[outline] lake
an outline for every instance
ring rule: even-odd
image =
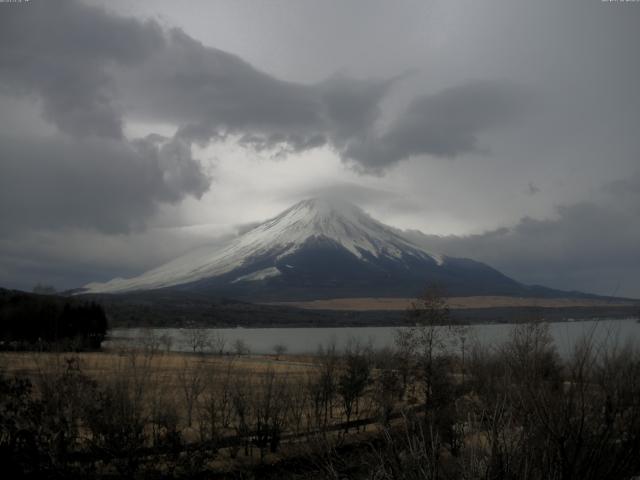
[[[284,345],[289,353],[296,354],[315,353],[320,345],[328,345],[334,342],[341,350],[351,338],[370,345],[377,349],[393,346],[396,329],[404,327],[355,327],[321,328],[236,328],[202,329],[211,338],[222,335],[226,341],[225,350],[231,350],[235,341],[242,340],[253,354],[271,354],[275,345]],[[599,344],[609,346],[621,346],[628,342],[640,347],[640,323],[635,319],[596,320],[550,323],[550,331],[559,353],[564,356],[570,353],[577,342],[586,336],[590,336]],[[174,351],[191,351],[188,340],[190,329],[170,328],[125,328],[111,330],[102,346],[109,347],[137,347],[164,337],[170,339],[170,349]],[[505,341],[513,328],[513,324],[481,324],[468,327],[468,345],[475,341],[486,346],[495,346]]]

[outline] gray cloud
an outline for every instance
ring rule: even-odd
[[[404,76],[399,76],[385,81],[367,80],[358,81],[341,75],[337,75],[318,85],[319,91],[324,104],[330,137],[335,145],[342,148],[346,142],[365,134],[373,129],[380,115],[379,103],[393,85]]]
[[[479,151],[477,135],[493,127],[500,126],[518,117],[526,107],[529,94],[521,89],[504,82],[477,81],[417,99],[380,135],[377,128],[380,117],[380,104],[394,84],[404,76],[381,80],[360,80],[338,75],[316,84],[304,85],[281,81],[259,71],[237,57],[213,48],[203,46],[180,31],[172,31],[169,36],[168,48],[150,58],[141,69],[124,72],[121,79],[130,95],[129,103],[137,103],[137,110],[131,113],[142,118],[163,118],[184,125],[180,133],[187,138],[203,143],[230,134],[241,134],[240,143],[258,150],[278,148],[290,154],[328,144],[343,158],[363,172],[378,172],[409,157],[420,155],[450,157]]]
[[[635,172],[635,173],[623,179],[619,179],[609,183],[604,188],[605,191],[619,197],[631,197],[640,196],[640,172]]]
[[[0,221],[6,229],[56,229],[74,227],[85,227],[113,233],[142,228],[147,218],[154,213],[160,203],[176,203],[188,195],[199,197],[208,189],[209,181],[198,162],[191,158],[189,146],[179,139],[162,139],[155,137],[137,140],[131,143],[93,137],[87,139],[45,138],[5,138],[0,138],[0,157],[2,161],[2,174],[0,178]]]
[[[114,98],[116,93],[108,69],[113,64],[133,66],[163,44],[162,32],[157,24],[150,22],[145,23],[109,14],[100,8],[88,6],[71,0],[50,1],[34,0],[28,5],[11,6],[11,10],[4,8],[0,18],[0,85],[15,93],[28,94],[34,93],[41,98],[44,116],[64,132],[82,136],[89,134],[117,138],[122,135],[122,113]]]
[[[540,188],[533,182],[529,181],[527,185],[526,192],[527,194],[532,196],[537,194],[540,192]]]
[[[41,231],[31,232],[27,235],[17,232],[0,238],[0,285],[29,290],[37,283],[45,280],[60,290],[78,287],[92,281],[107,281],[115,277],[133,276],[202,246],[224,245],[233,237],[233,233],[226,233],[210,226],[153,228],[124,235],[114,235],[78,229],[70,229],[62,231]]]
[[[401,196],[392,192],[357,184],[350,182],[335,182],[330,184],[317,186],[314,188],[298,191],[294,191],[293,194],[286,197],[291,201],[307,198],[320,197],[336,198],[359,205],[367,205],[371,203],[386,202],[397,199]]]
[[[199,163],[191,156],[191,143],[179,137],[169,139],[156,136],[130,141],[123,137],[124,109],[111,71],[115,68],[135,68],[154,52],[164,48],[166,36],[158,24],[120,17],[101,9],[70,0],[56,2],[36,1],[21,5],[5,5],[0,20],[0,90],[5,96],[35,97],[41,106],[43,117],[57,127],[59,135],[39,136],[37,131],[4,136],[0,141],[2,172],[0,179],[0,220],[6,228],[29,229],[85,227],[107,232],[123,232],[142,227],[161,203],[177,203],[188,194],[199,198],[208,188],[210,181]],[[3,112],[2,116],[9,122],[14,112]]]
[[[283,140],[296,135],[301,136],[318,127],[321,123],[318,99],[314,97],[308,87],[277,80],[257,70],[236,56],[202,45],[179,30],[174,30],[168,33],[166,48],[154,55],[140,69],[130,69],[122,73],[122,80],[130,95],[127,99],[136,105],[131,114],[142,118],[163,119],[187,126],[185,131],[198,131],[207,137],[232,132],[271,134],[283,134]]]
[[[345,151],[345,156],[365,169],[379,170],[409,157],[426,154],[441,157],[453,157],[466,153],[481,152],[478,142],[478,134],[488,129],[506,124],[519,116],[526,107],[530,94],[511,85],[498,82],[478,81],[447,89],[434,95],[424,96],[413,101],[405,113],[401,115],[382,136],[370,136],[364,139],[357,138]]]
[[[281,199],[290,204],[305,199],[317,197],[335,198],[358,205],[368,211],[382,212],[380,211],[424,212],[424,206],[404,194],[384,189],[371,187],[351,182],[332,182],[324,184],[316,184],[312,187],[302,187],[294,184],[286,191],[282,192]]]
[[[617,294],[638,297],[638,277],[640,270],[640,255],[637,250],[640,243],[640,212],[632,212],[609,205],[584,202],[571,205],[558,207],[556,218],[540,220],[526,217],[513,227],[497,229],[480,234],[467,236],[448,236],[426,235],[416,231],[406,232],[410,239],[430,250],[454,256],[470,257],[487,263],[523,282],[571,290],[581,290],[607,295]]]
[[[303,151],[328,144],[340,151],[354,138],[367,134],[379,117],[379,104],[395,80],[359,80],[337,75],[317,84],[306,85],[283,81],[259,71],[238,57],[211,47],[205,47],[179,30],[168,32],[168,47],[150,57],[141,68],[123,70],[118,78],[123,91],[127,92],[126,103],[136,105],[130,115],[144,120],[161,118],[182,125],[179,132],[183,137],[203,144],[232,134],[239,135],[241,145],[259,150],[278,148],[287,153]]]
[[[510,86],[486,81],[471,83],[417,99],[385,132],[378,136],[376,124],[380,116],[380,104],[392,85],[403,76],[380,80],[357,80],[339,74],[319,83],[307,85],[280,80],[257,69],[237,56],[203,45],[179,29],[164,30],[155,22],[120,17],[101,9],[69,0],[58,2],[37,1],[25,8],[14,8],[0,19],[0,82],[13,92],[34,93],[41,99],[44,116],[64,132],[79,136],[94,135],[120,139],[124,117],[145,121],[159,121],[177,124],[181,138],[202,144],[233,134],[240,136],[240,144],[258,149],[278,148],[286,153],[303,151],[325,145],[331,146],[347,161],[354,163],[363,171],[379,171],[408,157],[424,154],[448,157],[478,151],[478,133],[512,119],[522,108],[522,95]]]

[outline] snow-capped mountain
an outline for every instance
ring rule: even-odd
[[[105,283],[92,283],[85,286],[82,293],[117,293],[170,288],[184,290],[211,291],[217,294],[258,299],[287,299],[362,296],[404,296],[417,294],[428,282],[439,282],[453,294],[521,294],[524,286],[483,264],[471,260],[445,257],[425,251],[390,228],[372,218],[357,206],[346,202],[322,198],[300,201],[276,217],[261,224],[234,240],[224,248],[202,248],[132,279],[115,279]]]

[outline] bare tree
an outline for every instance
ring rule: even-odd
[[[308,379],[308,387],[312,400],[315,424],[317,428],[326,428],[332,416],[334,398],[336,391],[336,385],[338,374],[338,366],[339,358],[336,351],[336,346],[334,342],[326,347],[319,346],[317,357],[318,365],[318,371],[311,374]]]
[[[210,342],[207,330],[199,328],[189,328],[191,329],[186,329],[183,333],[186,343],[189,347],[192,353],[202,353],[210,346]]]
[[[251,449],[251,426],[252,406],[249,381],[245,376],[237,376],[235,377],[232,389],[231,399],[234,413],[233,420],[233,426],[237,435],[244,442],[244,450],[245,456],[249,456]],[[232,452],[232,457],[236,453]]]
[[[428,408],[434,397],[434,388],[436,380],[443,375],[444,357],[449,331],[445,328],[450,326],[451,322],[448,303],[442,289],[437,286],[429,286],[422,295],[411,304],[408,313],[409,318],[415,321],[416,327],[410,330],[416,349],[418,374],[422,387],[425,404]]]
[[[345,352],[344,359],[344,364],[337,383],[337,392],[341,395],[346,420],[345,433],[349,428],[348,423],[351,421],[353,412],[358,413],[359,401],[365,390],[371,382],[371,359],[370,352],[363,348],[356,342],[350,342]]]
[[[153,356],[160,352],[161,345],[162,345],[161,339],[152,329],[141,339],[141,343],[145,354]]]
[[[224,354],[225,346],[226,348],[227,341],[226,337],[221,332],[217,330],[213,330],[210,336],[209,343],[214,353],[220,355]]]
[[[459,348],[460,353],[461,379],[463,384],[465,383],[466,377],[465,378],[466,370],[466,361],[469,339],[472,333],[471,327],[468,325],[457,325],[453,327],[454,342]]]
[[[173,342],[173,341],[172,337],[168,334],[164,333],[166,334],[163,334],[159,337],[159,341],[166,353],[170,353]]]
[[[396,370],[389,368],[382,368],[375,380],[374,398],[383,426],[388,426],[391,416],[398,399],[402,394],[402,388],[401,381]]]
[[[140,467],[143,461],[142,450],[147,442],[145,428],[150,421],[147,403],[149,388],[155,381],[151,366],[151,357],[147,355],[139,356],[133,351],[121,358],[125,361],[117,367],[119,371],[110,378],[103,378],[86,412],[84,423],[88,431],[91,450],[98,453],[98,458],[104,462],[113,465],[122,477],[132,477]]]
[[[283,344],[277,344],[273,346],[273,350],[276,356],[276,360],[280,360],[280,356],[284,355],[287,351],[287,346]]]
[[[242,339],[236,339],[233,344],[233,350],[235,351],[236,355],[247,355],[250,353],[250,349],[247,343]]]
[[[395,331],[395,349],[393,359],[395,366],[400,378],[402,387],[399,391],[398,399],[403,400],[410,385],[413,385],[413,377],[416,372],[415,363],[418,343],[418,334],[415,328],[402,328]]]
[[[278,377],[274,371],[270,369],[262,376],[259,383],[254,390],[251,398],[253,406],[252,410],[253,414],[255,443],[260,451],[260,459],[264,459],[267,448],[273,453],[277,451],[283,431],[286,425],[288,402],[287,391],[285,387],[287,378],[282,376]]]
[[[183,366],[179,371],[177,377],[183,396],[185,402],[187,422],[187,426],[191,428],[193,421],[193,413],[199,399],[205,388],[205,363],[200,360],[194,362],[184,359]]]
[[[307,385],[301,378],[293,378],[289,380],[287,387],[288,407],[288,413],[289,417],[288,422],[294,433],[301,434],[303,427],[303,420],[305,419],[305,415],[310,411],[309,397],[307,389]],[[310,422],[307,422],[307,427],[310,428]]]
[[[232,412],[232,382],[234,373],[233,368],[233,361],[232,357],[226,357],[229,359],[219,368],[206,370],[204,390],[201,398],[200,427],[201,438],[208,440],[217,440],[222,434],[222,432],[230,427]]]

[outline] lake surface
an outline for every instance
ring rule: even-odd
[[[405,327],[357,327],[319,328],[237,328],[201,329],[211,339],[221,336],[225,339],[225,351],[231,351],[235,342],[239,340],[243,341],[253,354],[273,354],[275,344],[286,346],[287,353],[300,354],[316,352],[319,346],[334,343],[341,350],[352,339],[364,344],[370,344],[377,349],[393,346],[396,331]],[[559,353],[564,356],[570,353],[578,341],[589,336],[601,346],[622,346],[628,342],[640,348],[640,323],[635,319],[614,319],[550,323],[550,331]],[[190,329],[170,328],[128,328],[130,329],[112,329],[103,345],[107,347],[140,347],[150,343],[159,343],[160,348],[166,347],[166,342],[159,342],[160,338],[169,339],[169,348],[174,351],[190,351]],[[496,346],[507,340],[514,324],[483,324],[468,326],[467,345],[476,342],[486,346]]]

